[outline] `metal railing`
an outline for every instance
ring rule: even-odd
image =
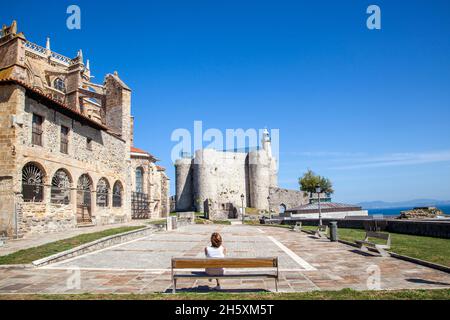
[[[22,193],[24,202],[43,202],[44,196],[44,185],[38,184],[24,184],[23,182],[22,187]]]

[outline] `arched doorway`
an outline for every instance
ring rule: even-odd
[[[86,173],[79,178],[77,185],[77,224],[88,223],[92,223],[92,201],[91,197],[92,187],[92,180]]]
[[[287,209],[285,204],[280,204],[279,208],[279,212],[280,214],[284,214],[286,210]]]

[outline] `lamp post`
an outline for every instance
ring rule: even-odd
[[[317,185],[315,190],[318,196],[318,203],[319,219],[319,225],[322,225],[322,219],[321,210],[320,195],[322,191],[320,185]]]
[[[268,202],[269,214],[270,219],[272,219],[272,214],[270,206],[270,196],[267,197]]]
[[[244,201],[245,197],[243,193],[241,196],[241,208],[242,222],[244,225]]]

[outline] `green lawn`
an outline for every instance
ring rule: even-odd
[[[392,244],[391,247],[391,251],[399,254],[439,264],[447,266],[450,266],[450,239],[437,238],[399,234],[391,233]],[[338,229],[339,239],[353,242],[356,240],[363,240],[366,231],[357,229]],[[316,231],[316,227],[305,226],[301,228],[303,230]]]
[[[28,264],[36,260],[77,247],[78,246],[106,237],[139,229],[145,228],[142,226],[133,226],[131,227],[123,227],[110,229],[98,232],[79,235],[74,237],[50,243],[40,246],[23,250],[4,256],[0,256],[0,265],[23,264]]]
[[[209,220],[201,217],[197,217],[195,220],[195,223],[198,224],[212,224],[227,225],[231,225],[231,222],[227,220]]]
[[[167,220],[165,219],[160,219],[156,220],[148,221],[147,224],[154,225],[165,225],[167,224]]]
[[[357,291],[346,289],[339,291],[319,291],[299,293],[251,293],[245,294],[223,293],[216,293],[200,294],[196,293],[164,294],[157,293],[153,294],[87,294],[47,295],[43,294],[29,295],[24,294],[12,295],[4,295],[0,294],[0,300],[450,300],[450,289],[434,290],[412,290],[390,291]]]

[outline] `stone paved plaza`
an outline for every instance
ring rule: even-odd
[[[281,276],[279,286],[280,292],[310,291],[315,290],[337,290],[348,288],[359,290],[367,290],[368,279],[373,275],[374,266],[379,267],[381,278],[381,290],[450,288],[450,274],[393,258],[386,258],[360,252],[353,247],[316,238],[304,233],[297,233],[286,229],[260,226],[256,227],[248,226],[193,225],[173,232],[159,232],[152,235],[41,268],[25,267],[4,267],[0,269],[0,293],[130,293],[171,292],[170,258],[175,257],[203,257],[203,249],[208,243],[210,234],[216,230],[223,235],[225,246],[230,257],[263,257],[279,256]],[[222,281],[223,290],[233,292],[274,291],[275,287],[273,280],[238,280],[232,279]],[[176,286],[182,291],[206,292],[214,285],[205,280],[183,280]],[[74,281],[79,273],[81,282]]]

